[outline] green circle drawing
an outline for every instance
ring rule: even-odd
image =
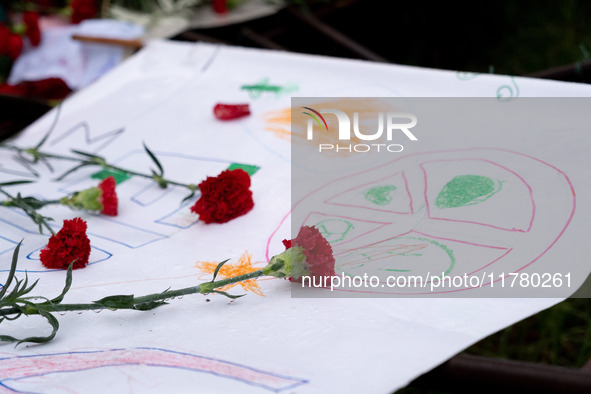
[[[349,231],[353,229],[354,225],[350,222],[346,220],[342,219],[327,219],[317,223],[315,226],[326,239],[331,243],[339,242],[345,239]]]
[[[446,245],[432,239],[420,237],[402,236],[387,241],[398,240],[413,240],[425,242],[442,250],[448,257],[450,262],[449,265],[445,271],[443,271],[444,275],[449,275],[455,265],[456,261],[453,250]],[[362,252],[363,249],[359,249],[348,254],[345,257],[359,254],[364,257],[366,261],[346,270],[339,267],[335,267],[336,271],[342,272],[349,276],[356,276],[347,271],[361,268],[371,263],[373,259],[371,255]],[[417,253],[414,250],[407,253],[400,253],[400,251],[394,249],[386,253],[393,256],[399,256],[410,257],[410,258],[423,256],[423,253]],[[396,272],[404,273],[411,272],[413,271],[410,269],[381,268],[377,269],[381,271]],[[374,247],[380,244],[375,245],[371,245]]]

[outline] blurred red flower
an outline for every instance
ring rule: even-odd
[[[77,24],[84,20],[89,19],[95,17],[97,13],[97,9],[96,5],[95,0],[72,0],[71,5],[72,12],[71,17],[71,23]]]
[[[68,96],[72,91],[62,79],[58,78],[50,78],[36,81],[25,81],[21,82],[16,85],[2,84],[0,86],[0,93],[47,100],[61,100]]]
[[[213,112],[216,118],[220,120],[231,120],[246,116],[250,114],[249,104],[220,104],[215,105]]]
[[[22,37],[16,34],[11,33],[8,37],[4,49],[3,54],[5,54],[13,60],[15,60],[19,57],[21,53],[23,48],[23,44]]]
[[[227,0],[213,0],[212,3],[213,10],[217,13],[222,14],[226,13],[228,11],[228,7]]]
[[[32,11],[25,11],[23,14],[23,21],[26,27],[26,34],[30,41],[33,46],[38,46],[41,40],[41,32],[39,26],[39,13]]]

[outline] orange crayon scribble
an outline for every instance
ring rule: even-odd
[[[307,132],[306,127],[309,117],[304,114],[304,110],[294,109],[293,114],[291,107],[278,110],[270,111],[264,115],[266,125],[265,130],[271,132],[277,137],[286,140],[301,144],[312,144],[316,146],[319,144],[329,144],[336,145],[343,142],[339,140],[337,118],[333,115],[326,115],[325,118],[328,126],[328,130],[319,127],[315,129],[314,141],[307,140]],[[385,101],[376,99],[361,98],[353,99],[344,98],[342,99],[316,103],[310,106],[320,111],[323,109],[338,109],[350,115],[351,119],[354,112],[359,113],[359,118],[362,125],[366,121],[370,122],[377,118],[378,113],[385,112],[394,110]],[[355,144],[366,143],[353,134],[346,144]],[[368,132],[375,132],[378,127],[372,124],[371,126],[362,126],[359,128],[368,127]],[[346,151],[341,151],[341,155],[346,155]],[[292,114],[294,127],[292,129]],[[372,143],[378,143],[381,141],[377,140]]]
[[[246,250],[241,256],[235,264],[225,263],[218,272],[217,280],[224,279],[249,273],[260,269],[252,265],[252,255]],[[226,291],[239,284],[245,291],[250,291],[260,296],[264,296],[264,295],[256,280],[257,279],[250,279],[241,282],[227,285],[217,289],[221,291]],[[220,262],[197,262],[194,266],[203,272],[212,275]]]
[[[265,130],[272,132],[276,136],[282,139],[289,140],[291,139],[291,108],[287,108],[285,109],[277,110],[269,112],[264,115],[266,124],[267,124]]]

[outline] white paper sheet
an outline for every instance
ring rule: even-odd
[[[152,165],[142,149],[143,141],[159,156],[170,179],[196,183],[227,168],[233,162],[261,167],[251,178],[255,207],[250,213],[223,225],[204,225],[179,202],[187,193],[180,188],[158,189],[148,180],[134,177],[118,185],[120,215],[112,219],[73,212],[64,207],[46,208],[43,212],[58,222],[79,215],[88,221],[92,249],[90,266],[74,272],[74,282],[65,302],[85,302],[116,294],[143,294],[193,285],[211,277],[197,263],[230,259],[232,265],[248,251],[254,266],[264,266],[268,256],[282,251],[281,239],[290,237],[289,226],[279,226],[290,209],[290,145],[282,133],[286,125],[272,113],[290,107],[290,96],[498,97],[501,102],[521,97],[585,97],[591,94],[590,86],[502,76],[478,75],[202,44],[185,44],[157,41],[94,84],[65,101],[60,111],[51,111],[13,142],[20,147],[35,145],[57,119],[56,126],[43,149],[69,155],[72,148],[104,155],[109,161],[144,172]],[[233,302],[219,295],[186,296],[151,312],[125,311],[58,315],[61,327],[55,340],[43,346],[3,345],[0,363],[0,388],[37,392],[185,392],[286,392],[309,393],[342,392],[391,392],[484,337],[560,301],[556,299],[293,299],[287,281],[271,279],[257,282],[263,297],[236,285],[229,292],[248,295]],[[27,269],[31,279],[41,279],[35,292],[45,295],[59,294],[66,273],[42,268],[37,253],[48,242],[20,212],[3,208],[0,212],[0,270],[7,271],[14,246],[24,237],[19,270]],[[566,250],[567,245],[583,244],[584,225],[590,218],[588,205],[591,190],[583,170],[589,165],[581,147],[567,142],[553,153],[534,146],[529,153],[544,156],[570,176],[581,202],[568,232],[544,259],[571,259],[586,265],[580,249]],[[72,164],[52,160],[53,172],[42,164],[35,167],[38,183],[18,188],[22,193],[54,198],[93,184],[90,177],[98,168],[82,169],[60,182],[51,181]],[[212,109],[217,102],[250,102],[252,117],[224,123],[214,120]],[[0,181],[35,177],[14,159],[12,154],[1,150]],[[43,322],[32,317],[14,322],[2,322],[2,333],[35,334]],[[242,86],[273,85],[283,88],[273,92]],[[573,140],[584,140],[584,130],[574,131]]]

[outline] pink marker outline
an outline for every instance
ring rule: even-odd
[[[134,348],[132,349],[119,349],[96,351],[61,353],[11,357],[0,359],[0,391],[4,387],[13,392],[5,383],[9,380],[17,380],[59,373],[83,371],[99,368],[116,366],[137,365],[152,367],[163,367],[183,369],[209,374],[255,386],[274,392],[278,392],[294,388],[309,382],[304,379],[276,374],[264,371],[244,365],[218,359],[180,352],[156,348]]]
[[[554,240],[536,257],[515,271],[518,272],[530,266],[547,253],[558,241],[561,238],[572,221],[576,210],[576,193],[573,185],[569,177],[564,172],[553,165],[530,155],[503,148],[492,148],[483,147],[479,148],[475,148],[453,149],[427,152],[415,153],[401,157],[380,165],[376,167],[364,170],[352,176],[357,176],[366,173],[391,165],[400,160],[420,156],[428,156],[433,154],[452,153],[488,151],[495,151],[513,154],[533,160],[554,170],[562,176],[570,189],[572,197],[572,209],[566,222]],[[279,224],[269,237],[267,242],[266,251],[267,260],[269,260],[269,251],[271,242],[276,234],[295,208],[301,204],[305,199],[326,187],[350,177],[351,175],[347,175],[333,180],[311,191],[294,204],[287,214],[280,220]],[[376,294],[376,292],[368,291],[359,291],[351,290],[351,292],[368,293]],[[451,290],[450,292],[470,290],[471,288]],[[498,279],[492,282],[498,282],[502,279]],[[389,293],[392,294],[403,294],[401,293]],[[436,294],[434,293],[423,293],[426,294]]]

